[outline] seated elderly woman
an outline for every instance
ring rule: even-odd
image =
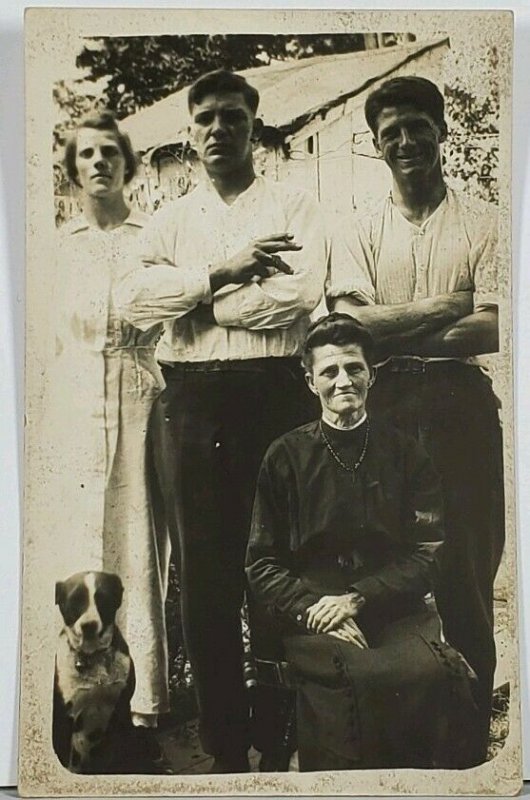
[[[296,685],[297,744],[300,770],[415,767],[422,768],[459,768],[465,766],[469,732],[476,710],[472,695],[473,675],[462,657],[444,641],[431,593],[435,555],[443,540],[443,512],[439,480],[426,453],[414,441],[366,416],[367,393],[375,378],[372,367],[373,342],[367,330],[348,315],[334,313],[310,326],[302,357],[310,389],[321,400],[322,418],[288,433],[271,445],[261,465],[246,564],[252,603],[281,636],[284,662],[278,665],[278,675],[286,665]],[[252,637],[263,639],[257,624]]]

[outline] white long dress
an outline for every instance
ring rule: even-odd
[[[53,314],[57,322],[57,354],[49,371],[47,398],[48,420],[51,425],[50,466],[44,479],[54,522],[50,537],[50,555],[58,581],[75,572],[93,569],[114,572],[121,577],[125,592],[117,621],[130,647],[136,670],[136,687],[131,709],[138,714],[154,714],[168,711],[167,641],[164,612],[170,549],[167,528],[157,495],[158,489],[147,433],[153,404],[165,385],[153,353],[158,331],[142,332],[117,317],[112,300],[113,284],[134,265],[135,238],[150,217],[133,210],[125,222],[109,232],[90,226],[82,216],[68,222],[60,232]]]

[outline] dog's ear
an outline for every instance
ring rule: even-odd
[[[118,575],[114,574],[108,574],[109,588],[111,594],[115,602],[115,606],[116,610],[121,606],[123,595],[123,586],[121,580]]]
[[[65,596],[65,585],[63,581],[58,581],[55,585],[55,604],[60,606],[64,602]]]

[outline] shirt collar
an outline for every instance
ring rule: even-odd
[[[118,228],[122,226],[129,225],[134,227],[143,228],[149,216],[132,207],[128,216],[121,224]],[[73,234],[93,228],[83,214],[82,214],[70,221],[68,225],[70,234]]]
[[[348,432],[352,431],[358,428],[366,421],[367,417],[367,413],[365,411],[362,416],[352,427],[348,428],[339,427],[323,416],[322,415],[323,422],[331,428],[341,431]]]
[[[391,212],[395,213],[401,219],[410,227],[416,230],[421,230],[427,227],[432,220],[447,206],[453,203],[453,195],[450,196],[452,191],[446,184],[446,191],[443,199],[426,220],[420,225],[410,222],[403,214],[394,202],[392,194],[392,190],[390,190],[387,199]]]
[[[256,175],[252,183],[244,191],[239,194],[232,204],[228,204],[224,202],[215,188],[205,171],[203,177],[198,186],[198,191],[202,194],[204,199],[206,199],[214,205],[226,209],[230,209],[244,201],[253,197],[262,191],[265,185],[266,179],[260,175]]]

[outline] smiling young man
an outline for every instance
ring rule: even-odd
[[[292,675],[297,697],[297,746],[300,771],[381,768],[459,768],[464,765],[476,710],[470,692],[469,673],[460,655],[442,640],[437,612],[423,599],[432,588],[432,563],[444,536],[440,481],[427,455],[413,438],[366,416],[366,399],[373,381],[372,360],[374,344],[368,331],[348,315],[333,313],[310,326],[303,354],[309,388],[321,400],[321,418],[283,435],[268,448],[259,474],[247,560],[247,574],[252,594],[270,628],[282,638],[276,653],[278,672]],[[263,663],[270,667],[270,661],[257,660],[258,675]]]
[[[477,701],[482,711],[468,765],[483,762],[487,749],[495,659],[493,631],[493,585],[504,543],[502,444],[497,405],[490,382],[475,362],[474,355],[498,351],[497,270],[497,215],[490,205],[451,190],[444,181],[440,147],[447,137],[443,96],[432,82],[420,77],[400,77],[384,83],[367,98],[364,112],[374,136],[374,148],[392,172],[392,190],[383,203],[364,217],[346,220],[333,238],[328,296],[332,308],[349,313],[368,327],[375,339],[380,364],[369,404],[375,417],[383,415],[424,444],[442,477],[446,515],[446,543],[440,558],[441,575],[436,594],[446,636],[465,656],[478,675]]]
[[[202,76],[189,90],[190,134],[203,170],[203,179],[194,191],[161,209],[146,230],[142,253],[146,267],[132,272],[121,286],[118,302],[126,318],[141,328],[165,321],[165,331],[157,350],[167,384],[161,411],[173,441],[164,458],[168,484],[173,483],[181,563],[181,594],[184,634],[199,704],[201,741],[205,751],[215,756],[212,772],[248,771],[249,711],[242,670],[243,652],[240,613],[244,589],[244,560],[257,472],[265,449],[275,437],[312,416],[297,355],[309,323],[309,315],[321,298],[326,270],[326,244],[317,203],[291,185],[276,183],[254,173],[253,140],[259,133],[258,92],[240,76],[222,70]]]

